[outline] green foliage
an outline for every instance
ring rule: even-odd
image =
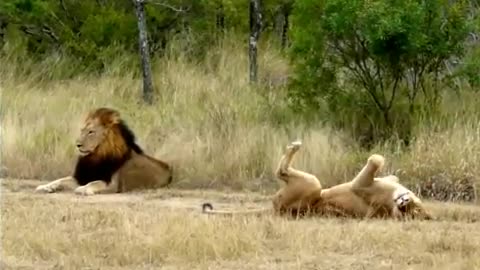
[[[465,51],[465,38],[472,29],[476,11],[467,7],[467,1],[375,0],[368,1],[358,0],[262,0],[263,24],[262,42],[276,35],[284,48],[288,43],[287,39],[293,41],[289,51],[294,63],[294,77],[288,91],[293,111],[300,112],[309,120],[326,119],[337,127],[350,130],[355,137],[370,141],[395,135],[408,139],[410,132],[414,125],[412,118],[434,112],[441,100],[445,79],[465,77],[473,87],[480,86],[478,56],[478,50]],[[95,0],[74,1],[60,0],[2,0],[0,4],[0,43],[3,59],[12,58],[23,62],[22,72],[27,72],[35,65],[49,70],[47,79],[74,76],[87,71],[120,73],[121,69],[139,71],[137,24],[133,1]],[[243,42],[246,50],[249,30],[249,6],[247,1],[225,0],[149,0],[146,6],[148,33],[152,55],[180,55],[188,60],[200,60],[212,56],[204,53],[214,44],[233,37]],[[444,74],[445,63],[453,60],[463,63],[458,70]],[[292,113],[283,108],[278,111],[278,116]],[[468,57],[462,57],[468,51]]]
[[[295,2],[294,9],[293,45],[292,54],[297,60],[296,78],[293,83],[291,95],[297,109],[309,112],[316,110],[325,102],[331,115],[343,114],[333,119],[340,126],[352,126],[351,121],[362,121],[356,126],[364,128],[368,126],[367,130],[359,133],[369,133],[369,139],[390,137],[395,134],[395,129],[400,130],[410,129],[411,121],[398,121],[412,117],[419,107],[423,111],[434,110],[439,103],[440,93],[437,87],[427,87],[427,81],[440,82],[440,77],[445,61],[455,57],[462,57],[464,50],[464,42],[471,28],[471,20],[467,14],[466,3],[462,1],[378,0],[371,1],[351,0],[330,0],[322,1],[306,0]]]
[[[455,74],[461,77],[466,79],[473,88],[478,90],[480,86],[480,47],[475,47],[469,51],[463,62],[463,65],[459,68]]]
[[[28,56],[40,59],[55,52],[68,55],[79,60],[85,68],[101,68],[112,60],[111,56],[117,54],[118,50],[133,49],[135,44],[131,42],[137,38],[136,21],[133,11],[133,5],[129,2],[120,4],[115,1],[56,1],[34,0],[4,0],[0,6],[0,14],[4,15],[10,28],[17,32],[16,36],[26,41],[26,45],[23,49]],[[13,44],[19,44],[17,40],[8,35],[7,40]]]
[[[330,69],[324,62],[325,44],[324,35],[322,29],[322,20],[311,18],[318,18],[323,12],[323,7],[320,1],[296,1],[294,7],[292,37],[293,42],[291,50],[293,56],[296,62],[295,71],[294,87],[291,88],[289,92],[296,111],[306,111],[310,112],[311,109],[316,110],[321,107],[322,101],[319,97],[326,96],[332,89],[332,83],[335,79],[335,72]],[[318,90],[322,91],[322,95],[318,95]]]
[[[133,55],[138,54],[138,31],[133,1],[97,0],[71,1],[63,0],[2,0],[0,4],[0,35],[5,27],[9,29],[4,37],[0,36],[0,45],[9,43],[9,48],[16,47],[15,51],[21,51],[29,58],[40,60],[52,54],[61,54],[76,59],[80,73],[86,70],[101,71],[107,69],[110,63],[120,54],[127,52]],[[150,0],[146,5],[148,35],[152,54],[164,54],[168,44],[173,40],[179,51],[186,55],[197,58],[203,57],[207,48],[222,38],[225,32],[231,32],[243,36],[247,47],[249,24],[248,3],[244,1],[224,0],[172,0],[164,1]],[[278,8],[291,0],[267,0],[263,10],[265,14],[274,14]],[[264,25],[274,25],[273,16],[267,16]],[[130,66],[137,63],[128,63]]]

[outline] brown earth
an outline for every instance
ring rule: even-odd
[[[225,191],[185,190],[168,189],[112,195],[78,196],[69,191],[53,194],[37,194],[32,191],[42,181],[7,179],[1,181],[1,208],[2,254],[1,269],[403,269],[480,269],[480,206],[472,204],[466,205],[429,202],[428,206],[437,217],[436,221],[418,221],[398,222],[387,220],[359,220],[324,218],[315,218],[300,220],[288,220],[267,215],[262,217],[215,217],[202,215],[200,207],[203,202],[210,201],[219,209],[237,209],[265,207],[270,205],[268,196],[258,193],[236,193]]]

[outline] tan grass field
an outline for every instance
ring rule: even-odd
[[[295,166],[315,174],[325,187],[350,179],[361,168],[369,154],[376,152],[385,155],[387,162],[382,175],[400,170],[400,180],[412,187],[426,180],[445,179],[452,182],[469,181],[479,186],[480,134],[477,118],[480,93],[459,100],[451,98],[445,108],[453,111],[454,124],[441,128],[426,126],[416,131],[416,139],[408,150],[397,147],[395,142],[377,146],[370,151],[363,150],[347,136],[320,123],[305,125],[286,109],[284,77],[289,74],[289,66],[283,56],[271,48],[261,48],[260,60],[261,88],[248,84],[247,52],[236,44],[224,44],[222,48],[212,48],[206,63],[190,63],[177,55],[156,60],[154,71],[157,101],[152,107],[139,102],[141,81],[125,67],[121,57],[101,76],[80,76],[67,80],[50,80],[51,75],[63,70],[52,66],[69,67],[56,57],[37,65],[4,64],[0,69],[1,127],[0,142],[1,154],[0,177],[6,177],[1,184],[1,269],[403,269],[480,269],[480,206],[432,202],[427,203],[441,220],[429,222],[399,222],[376,220],[364,221],[318,218],[302,220],[288,220],[270,216],[258,218],[223,218],[200,215],[200,204],[207,199],[223,210],[270,205],[268,197],[277,187],[272,173],[286,144],[295,139],[302,139],[304,146],[295,161]],[[99,106],[110,106],[120,111],[147,153],[170,162],[174,167],[174,182],[171,189],[135,193],[81,197],[68,193],[41,195],[33,192],[36,185],[70,174],[75,156],[74,140],[84,113]]]
[[[398,222],[383,220],[364,220],[317,218],[298,220],[289,220],[271,216],[255,217],[217,217],[201,215],[200,204],[206,200],[213,202],[220,209],[256,208],[269,205],[268,196],[256,193],[228,193],[213,191],[190,191],[170,189],[122,194],[81,197],[68,192],[44,195],[33,193],[34,188],[40,181],[2,179],[1,207],[2,224],[2,269],[446,269],[480,269],[480,207],[465,205],[441,203],[427,203],[439,220],[427,222],[416,221]]]
[[[220,47],[213,47],[204,63],[190,63],[177,54],[156,60],[153,74],[155,81],[157,102],[150,107],[141,102],[141,80],[125,67],[121,57],[102,75],[78,76],[68,80],[52,80],[48,77],[69,65],[55,58],[49,62],[28,65],[13,63],[0,68],[0,123],[1,129],[0,144],[2,151],[0,173],[23,179],[52,179],[66,175],[71,171],[75,155],[74,141],[84,116],[92,107],[107,106],[117,109],[137,136],[137,140],[146,152],[171,163],[175,168],[176,187],[189,188],[219,188],[256,190],[274,186],[258,179],[273,179],[272,173],[286,144],[295,139],[302,139],[304,146],[294,165],[316,175],[326,187],[352,177],[362,166],[368,156],[374,152],[383,154],[388,160],[383,173],[401,170],[402,181],[412,185],[434,178],[480,183],[476,176],[480,168],[480,128],[477,122],[480,96],[472,94],[461,99],[448,97],[444,110],[453,112],[446,128],[428,125],[417,130],[415,140],[408,151],[399,147],[395,141],[377,145],[370,151],[363,150],[348,136],[319,122],[306,124],[288,110],[284,79],[291,71],[287,59],[273,48],[263,45],[259,60],[261,85],[257,87],[248,84],[247,52],[237,43],[230,41]],[[62,68],[52,69],[55,63]]]

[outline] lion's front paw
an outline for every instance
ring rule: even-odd
[[[52,193],[56,191],[57,189],[58,188],[54,185],[48,184],[43,184],[45,185],[40,185],[36,187],[35,192],[40,193]]]
[[[87,186],[79,186],[81,187],[77,187],[74,191],[75,194],[86,196],[93,195],[95,194],[93,190]]]

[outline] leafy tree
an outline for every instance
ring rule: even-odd
[[[427,82],[439,82],[444,68],[444,62],[453,57],[462,57],[464,50],[464,42],[470,30],[470,21],[464,1],[382,0],[327,0],[323,1],[305,0],[295,2],[293,13],[293,41],[292,54],[297,64],[296,75],[291,92],[291,96],[297,109],[310,112],[320,109],[324,103],[333,117],[334,122],[344,127],[352,126],[352,121],[366,121],[359,123],[359,127],[368,126],[368,136],[370,141],[379,136],[384,138],[393,135],[394,128],[398,121],[415,114],[417,107],[432,109],[440,102],[441,94],[438,87],[427,87]],[[398,128],[411,130],[409,126],[404,125]]]

